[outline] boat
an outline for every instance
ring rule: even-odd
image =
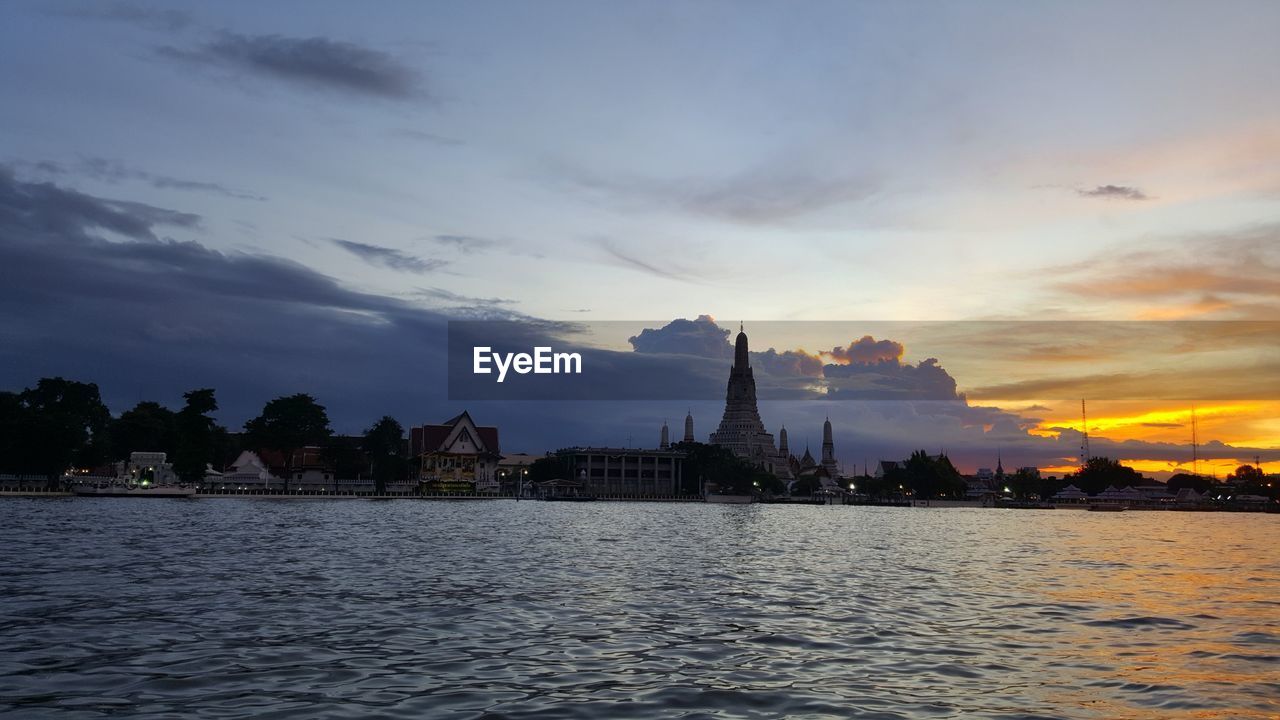
[[[1102,512],[1119,512],[1127,510],[1127,506],[1115,504],[1090,504],[1088,508],[1089,511]]]
[[[196,495],[197,489],[194,485],[176,484],[130,483],[115,481],[110,482],[77,484],[73,488],[74,494],[78,496],[111,497],[189,498]]]

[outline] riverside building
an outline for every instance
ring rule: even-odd
[[[438,425],[425,425],[410,428],[410,459],[417,464],[419,483],[426,493],[496,493],[500,491],[499,465],[502,459],[496,427],[477,425],[466,411]]]

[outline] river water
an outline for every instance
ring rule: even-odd
[[[616,503],[75,499],[0,499],[0,717],[351,718],[857,717],[878,718],[1259,718],[1280,716],[1280,515]]]

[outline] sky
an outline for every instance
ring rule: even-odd
[[[1190,409],[1219,476],[1256,455],[1280,471],[1280,357],[1270,324],[1280,318],[1280,150],[1280,6],[1270,2],[1192,3],[567,3],[147,3],[5,2],[0,12],[0,386],[14,391],[55,373],[97,383],[116,413],[145,398],[173,404],[191,387],[216,386],[225,423],[235,428],[275,395],[309,391],[327,405],[337,430],[356,433],[386,412],[409,424],[440,421],[463,407],[502,430],[504,449],[537,451],[569,444],[648,442],[661,420],[678,421],[695,401],[706,433],[719,417],[718,403],[697,393],[688,403],[451,401],[445,388],[444,329],[450,319],[507,319],[543,325],[632,321],[658,332],[679,318],[725,330],[747,320],[754,350],[817,358],[817,367],[863,365],[827,352],[871,339],[893,343],[881,380],[939,374],[920,365],[931,360],[956,386],[951,398],[789,398],[761,407],[767,426],[820,437],[821,418],[832,413],[839,455],[847,467],[923,447],[945,449],[968,470],[1000,457],[1062,471],[1078,452],[1079,398],[1089,395],[1093,442],[1157,477],[1189,463]],[[611,359],[670,378],[671,360],[616,339]]]

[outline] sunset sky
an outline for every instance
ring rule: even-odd
[[[49,374],[97,382],[117,413],[144,398],[175,404],[190,387],[217,386],[225,424],[236,428],[274,394],[311,391],[327,405],[339,431],[355,433],[386,412],[409,424],[441,421],[465,405],[445,397],[440,346],[449,318],[497,318],[583,322],[634,321],[656,330],[675,319],[712,318],[720,330],[751,322],[753,350],[803,351],[827,365],[864,335],[898,344],[888,365],[913,368],[933,357],[959,393],[942,403],[789,401],[762,407],[767,425],[814,429],[831,413],[846,466],[922,447],[947,449],[965,470],[995,462],[1068,470],[1078,449],[1080,397],[1089,397],[1091,434],[1102,449],[1157,477],[1190,465],[1190,412],[1194,405],[1208,471],[1222,475],[1258,454],[1270,472],[1280,468],[1280,303],[1280,3],[1243,1],[1214,5],[1160,1],[1113,3],[465,3],[341,4],[4,2],[0,7],[0,389],[18,390]],[[507,451],[655,438],[658,423],[683,419],[684,404],[533,407],[515,402],[468,404],[479,422],[500,425]],[[715,401],[697,403],[701,435],[719,419]],[[613,352],[644,354],[616,339]]]

